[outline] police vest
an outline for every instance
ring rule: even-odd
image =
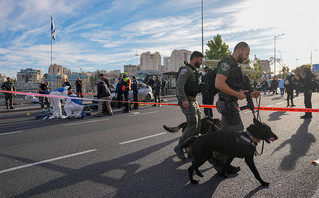
[[[224,62],[226,62],[230,67],[231,71],[226,81],[226,84],[232,89],[238,91],[241,89],[244,89],[243,84],[244,86],[244,76],[241,67],[238,67],[238,64],[234,58],[230,57],[228,57],[220,62],[219,65]]]
[[[194,66],[187,64],[185,65],[189,67],[194,71],[195,76],[195,80],[193,80],[190,78],[187,80],[184,86],[184,90],[187,97],[188,96],[196,97],[197,93],[199,93],[199,76],[198,72]],[[183,67],[180,67],[179,72],[178,70],[177,79],[179,75]]]

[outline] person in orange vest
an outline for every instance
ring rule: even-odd
[[[123,109],[123,113],[128,113],[131,109],[129,102],[129,92],[131,89],[131,80],[128,76],[127,72],[124,72],[123,76],[122,85],[122,90],[124,94],[124,98],[125,102],[124,104],[125,108]]]

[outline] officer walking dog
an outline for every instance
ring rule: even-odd
[[[227,178],[227,169],[230,164],[235,157],[245,158],[246,165],[247,164],[257,180],[264,186],[268,186],[270,184],[264,181],[260,176],[258,171],[253,160],[254,155],[256,151],[256,146],[260,140],[264,140],[268,143],[279,138],[274,134],[269,126],[261,122],[254,118],[253,123],[247,129],[247,131],[242,131],[238,132],[232,131],[221,131],[210,133],[200,136],[194,136],[188,139],[182,144],[181,148],[187,147],[191,144],[191,151],[193,159],[192,164],[188,169],[189,179],[192,184],[196,184],[199,182],[193,179],[193,172],[195,171],[198,176],[203,177],[201,173],[198,168],[212,156],[213,151],[217,151],[227,156],[227,159],[220,174]]]
[[[195,50],[191,55],[190,60],[190,64],[186,63],[186,66],[182,66],[179,70],[176,84],[178,103],[180,107],[186,118],[187,126],[179,140],[179,142],[174,149],[176,153],[178,158],[183,159],[185,158],[183,151],[181,147],[185,140],[190,137],[199,133],[200,127],[201,114],[199,106],[196,97],[199,91],[199,75],[197,70],[202,63],[203,59],[203,54]]]

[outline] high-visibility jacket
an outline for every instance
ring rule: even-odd
[[[131,90],[131,79],[128,77],[127,77],[123,79],[122,84],[122,89],[123,91],[127,90]]]

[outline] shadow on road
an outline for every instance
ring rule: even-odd
[[[150,167],[144,169],[144,164],[137,163],[136,161],[141,159],[170,145],[176,142],[177,138],[149,147],[128,155],[123,156],[119,158],[96,163],[77,169],[70,168],[66,166],[61,166],[54,163],[39,164],[38,166],[49,170],[58,172],[64,175],[55,179],[23,192],[16,192],[15,197],[36,197],[43,193],[47,193],[61,189],[64,189],[88,181],[104,185],[108,189],[114,189],[113,192],[103,195],[99,195],[99,197],[107,196],[116,197],[190,197],[194,196],[204,198],[212,197],[217,187],[225,179],[217,174],[216,174],[209,180],[199,185],[190,185],[188,177],[187,170],[181,169],[180,166],[184,166],[185,162],[179,161],[177,162],[172,159],[177,157],[174,155],[168,157],[162,162]],[[35,161],[25,158],[2,154],[1,157],[12,159],[26,163],[35,163]],[[111,171],[123,172],[120,177],[112,175]],[[74,196],[86,196],[80,192],[72,192]],[[207,169],[201,171],[204,173]]]
[[[298,129],[297,128],[296,134],[292,135],[290,139],[288,139],[281,144],[280,146],[275,149],[273,153],[280,150],[281,149],[287,145],[290,145],[290,154],[284,157],[282,160],[280,167],[281,170],[292,170],[294,169],[299,158],[300,158],[306,155],[312,143],[316,142],[315,138],[312,134],[308,133],[308,128],[311,121],[311,119],[305,119]]]
[[[268,121],[274,121],[282,119],[280,117],[284,115],[289,115],[284,111],[277,111],[279,112],[274,112],[270,114],[269,115]]]

